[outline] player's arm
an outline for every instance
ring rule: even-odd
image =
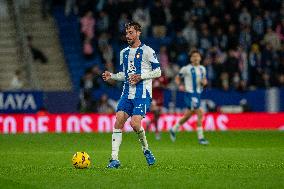
[[[119,72],[115,74],[112,73],[108,71],[105,71],[102,75],[102,77],[104,81],[109,81],[107,80],[111,79],[119,81],[123,81],[125,80],[124,73],[125,72]]]
[[[147,51],[148,60],[151,65],[152,69],[153,70],[145,73],[140,74],[142,75],[137,74],[133,74],[130,78],[130,82],[132,85],[137,83],[141,80],[152,79],[157,78],[161,76],[161,71],[159,62],[155,53],[153,49],[150,48],[148,52]]]
[[[184,67],[182,67],[180,71],[179,70],[179,74],[175,77],[175,82],[177,85],[179,89],[183,91],[184,90],[184,86],[182,80],[182,79],[184,76],[185,74],[186,76],[186,68]]]
[[[205,87],[208,83],[207,79],[205,78],[204,77],[201,81],[202,86]]]
[[[141,76],[141,78],[142,80],[147,79],[152,79],[157,78],[161,76],[161,73],[160,64],[157,58],[157,55],[156,55],[154,50],[150,48],[149,47],[149,51],[147,53],[148,58],[150,65],[151,63],[152,70],[146,73],[142,73]]]
[[[206,70],[204,66],[202,70],[203,73],[202,74],[201,84],[204,88],[208,83],[206,76]]]
[[[111,73],[111,79],[113,79],[119,81],[124,81],[125,80],[125,76],[124,72],[119,72],[115,74]]]
[[[181,79],[180,75],[177,75],[175,78],[175,82],[178,86],[181,85]]]

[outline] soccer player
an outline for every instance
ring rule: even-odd
[[[189,55],[191,63],[186,66],[182,67],[180,71],[178,76],[176,76],[175,80],[178,86],[182,85],[181,84],[181,78],[184,78],[185,90],[186,92],[184,101],[186,102],[187,109],[183,117],[175,124],[173,128],[170,129],[170,137],[172,141],[176,141],[176,135],[178,128],[182,125],[195,113],[196,113],[198,117],[197,124],[197,132],[198,136],[199,144],[206,145],[209,143],[204,137],[202,125],[202,118],[203,114],[200,105],[200,97],[204,86],[207,85],[206,70],[204,66],[200,65],[201,59],[202,59],[201,55],[198,50],[193,50]]]
[[[142,150],[148,164],[152,166],[155,162],[155,158],[149,148],[144,129],[141,125],[141,122],[146,113],[149,109],[151,103],[152,93],[152,79],[162,76],[161,75],[160,65],[153,49],[142,43],[139,38],[141,34],[141,27],[139,23],[131,22],[125,25],[126,37],[129,46],[120,52],[120,61],[121,71],[115,74],[105,71],[102,76],[105,81],[107,81],[111,79],[116,80],[124,81],[123,91],[116,111],[116,120],[113,131],[112,138],[112,150],[111,159],[107,168],[117,168],[121,165],[118,156],[119,148],[122,141],[122,129],[127,119],[131,117],[130,125],[136,133],[142,146]]]

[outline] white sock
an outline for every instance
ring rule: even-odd
[[[112,152],[111,156],[113,160],[118,160],[118,154],[120,145],[122,141],[122,130],[120,129],[113,129],[112,140]]]
[[[177,132],[179,127],[181,126],[178,121],[174,126],[173,129],[174,132]]]
[[[199,127],[197,127],[198,140],[199,139],[203,139],[204,138],[203,129],[201,126]]]
[[[148,150],[148,145],[145,133],[144,128],[141,126],[140,130],[136,132],[138,136],[138,138],[142,146],[142,149],[143,151]]]

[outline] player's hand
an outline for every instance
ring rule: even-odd
[[[178,88],[179,91],[185,91],[185,86],[183,85],[179,85]]]
[[[111,73],[109,71],[105,71],[102,75],[102,77],[104,81],[109,81],[107,80],[111,79]]]
[[[201,83],[204,88],[206,86],[208,82],[207,83],[207,79],[203,79],[202,78]]]
[[[129,83],[132,85],[134,85],[138,83],[141,79],[141,75],[137,74],[134,74],[130,76],[129,79]]]

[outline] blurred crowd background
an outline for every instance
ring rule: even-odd
[[[157,52],[165,77],[168,81],[167,87],[176,87],[172,83],[173,79],[180,67],[188,64],[188,51],[194,47],[202,52],[204,65],[208,71],[209,87],[216,87],[225,90],[233,89],[240,90],[247,90],[257,88],[266,88],[284,85],[284,1],[258,0],[247,1],[233,0],[224,1],[220,0],[207,1],[203,0],[181,0],[177,1],[167,0],[144,1],[118,0],[101,0],[97,1],[89,0],[66,0],[65,11],[66,16],[74,13],[79,15],[81,26],[82,49],[87,59],[98,55],[102,60],[105,69],[115,72],[118,66],[115,58],[117,54],[112,47],[112,43],[124,44],[124,25],[132,20],[139,22],[143,27],[142,37],[145,43],[154,47]],[[96,70],[93,76],[97,82],[96,73],[103,70]],[[99,87],[99,83],[95,82],[93,87]],[[87,69],[86,78],[91,77]]]
[[[249,91],[258,89],[284,86],[284,0],[254,0],[248,1],[240,0],[118,0],[41,0],[41,15],[43,20],[53,16],[60,22],[68,23],[75,19],[78,23],[78,36],[80,40],[75,47],[79,51],[87,64],[83,66],[83,73],[75,76],[79,78],[79,82],[73,82],[74,88],[80,88],[81,107],[94,102],[92,99],[94,91],[108,88],[121,89],[122,84],[115,82],[104,83],[101,78],[101,74],[105,69],[115,73],[119,68],[119,51],[126,46],[124,32],[124,25],[132,20],[142,24],[142,42],[150,46],[156,51],[161,65],[163,76],[154,82],[154,88],[159,91],[163,89],[178,90],[184,90],[175,85],[174,78],[181,67],[189,63],[188,52],[192,49],[197,49],[202,53],[203,59],[202,64],[207,68],[208,87],[225,91]],[[95,102],[97,108],[91,111],[106,112],[114,112],[115,103],[109,102],[108,93],[100,96],[100,100]],[[30,0],[20,0],[25,8],[30,6]],[[42,53],[42,62],[47,62],[49,58]],[[64,10],[63,16],[59,14],[58,7]],[[29,41],[33,40],[30,35]],[[69,37],[70,42],[74,39]],[[105,106],[101,105],[107,102]]]

